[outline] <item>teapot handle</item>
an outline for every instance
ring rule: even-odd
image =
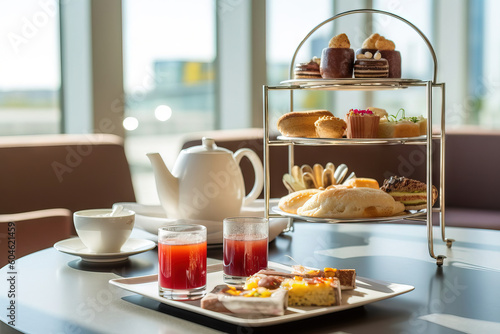
[[[247,156],[251,163],[253,167],[255,175],[255,181],[252,189],[248,195],[244,198],[243,205],[244,206],[248,205],[254,201],[260,194],[263,188],[263,167],[262,163],[260,159],[256,153],[250,149],[246,148],[243,148],[236,151],[233,156],[238,166],[243,156]]]

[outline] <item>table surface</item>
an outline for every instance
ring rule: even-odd
[[[97,266],[84,263],[77,257],[59,252],[52,248],[33,253],[16,261],[16,273],[15,297],[9,298],[8,266],[0,269],[0,303],[1,307],[0,320],[5,323],[9,321],[7,308],[11,300],[15,301],[15,328],[26,333],[205,333],[220,332],[255,333],[273,330],[290,332],[395,333],[500,333],[500,231],[458,228],[446,228],[447,237],[457,240],[449,250],[439,239],[435,243],[435,253],[448,256],[443,266],[439,268],[427,252],[426,226],[399,224],[341,224],[295,223],[294,231],[282,234],[269,245],[269,260],[290,265],[296,262],[311,267],[355,268],[359,276],[390,282],[413,285],[413,291],[396,297],[341,312],[264,328],[243,328],[172,307],[118,288],[107,282],[114,278],[157,274],[157,249],[130,257],[126,262],[109,266]],[[222,248],[215,248],[208,251],[209,258],[222,259]]]

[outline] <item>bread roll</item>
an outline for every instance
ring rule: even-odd
[[[332,113],[326,110],[311,110],[309,111],[295,111],[287,113],[283,115],[278,119],[277,126],[280,133],[285,136],[292,137],[296,137],[317,138],[315,123],[320,117],[325,116],[333,116]]]
[[[278,207],[285,212],[295,214],[297,213],[297,209],[299,208],[314,195],[322,191],[318,189],[306,189],[291,193],[288,195],[281,198],[279,202]]]
[[[391,216],[404,211],[404,205],[394,200],[392,196],[379,189],[367,188],[362,187],[356,188],[347,188],[342,186],[332,188],[316,194],[297,209],[297,214],[304,216],[324,218],[357,218],[386,217]]]

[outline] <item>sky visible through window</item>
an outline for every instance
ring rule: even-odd
[[[20,1],[0,0],[0,31],[1,35],[0,44],[0,90],[29,89],[58,89],[60,85],[59,34],[59,22],[58,3],[54,0],[24,0]]]

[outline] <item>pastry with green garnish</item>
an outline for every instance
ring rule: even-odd
[[[393,115],[385,116],[381,117],[379,124],[378,133],[378,138],[399,138],[414,137],[427,134],[427,121],[423,116],[415,117],[406,117],[404,108],[402,108],[398,110],[397,115]]]

